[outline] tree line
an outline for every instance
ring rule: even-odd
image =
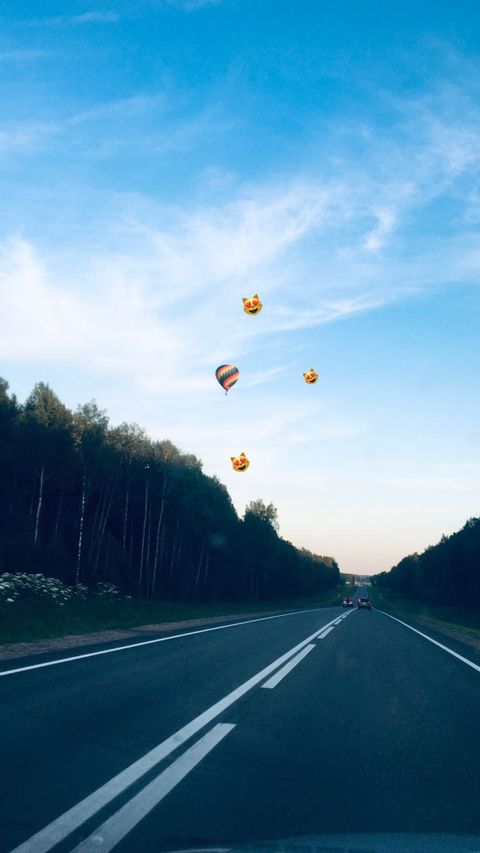
[[[7,380],[0,378],[0,572],[41,572],[71,584],[109,581],[142,598],[259,600],[311,596],[340,583],[337,561],[297,548],[279,536],[276,508],[257,499],[247,506],[243,519],[239,519],[225,486],[217,478],[204,475],[199,459],[178,449],[168,440],[152,441],[138,424],[110,425],[108,417],[93,400],[71,412],[46,383],[38,383],[22,406],[10,392]]]
[[[410,555],[404,558],[388,572],[383,572],[375,576],[374,582],[380,586],[401,592],[414,599],[427,603],[451,604],[473,606],[480,606],[480,518],[470,518],[462,529],[449,536],[444,536],[437,545],[428,547],[423,553]]]

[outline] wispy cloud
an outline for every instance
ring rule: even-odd
[[[29,62],[52,55],[48,51],[37,49],[12,49],[12,50],[0,52],[0,61],[25,62]]]
[[[305,404],[302,370],[317,365],[308,352],[320,352],[326,336],[311,330],[435,289],[480,281],[480,252],[477,227],[480,216],[480,112],[473,93],[447,87],[416,99],[389,101],[389,122],[368,128],[366,120],[350,128],[354,143],[332,122],[331,145],[336,157],[313,154],[312,138],[298,140],[298,155],[287,163],[272,152],[272,169],[259,179],[257,169],[222,156],[221,146],[203,145],[201,158],[194,159],[195,144],[226,139],[232,127],[251,134],[248,114],[225,106],[218,92],[195,103],[183,92],[176,103],[167,84],[165,93],[147,93],[70,105],[56,121],[5,122],[0,128],[0,151],[12,157],[42,151],[31,172],[52,178],[49,198],[20,197],[18,222],[29,205],[35,212],[35,223],[9,239],[9,222],[0,255],[0,359],[9,365],[30,365],[32,380],[54,374],[81,377],[90,396],[110,394],[121,416],[144,421],[152,435],[167,435],[204,457],[209,473],[223,472],[231,453],[251,450],[253,459],[248,479],[232,474],[232,492],[239,507],[273,483],[279,498],[311,528],[311,506],[337,498],[329,524],[344,526],[345,502],[350,495],[353,517],[367,488],[403,506],[416,494],[418,502],[441,500],[471,505],[474,482],[459,475],[457,458],[448,470],[425,473],[425,464],[409,467],[396,458],[388,482],[365,468],[355,473],[344,458],[359,437],[381,444],[389,441],[373,423],[376,411],[330,410],[326,404]],[[242,380],[227,401],[214,380],[214,367],[228,360],[240,366]],[[88,12],[53,20],[64,26],[114,22],[111,13]],[[265,307],[259,318],[246,318],[240,299],[259,291]],[[340,454],[317,465],[313,457],[327,443]],[[186,12],[206,5],[187,1],[176,4]],[[46,172],[45,147],[56,149]],[[304,459],[295,471],[288,454]],[[105,155],[99,178],[97,151]],[[318,401],[326,387],[315,385]],[[182,168],[195,176],[183,181]]]
[[[210,107],[199,112],[186,120],[181,120],[174,123],[162,133],[152,135],[151,140],[152,147],[158,154],[163,155],[173,152],[184,153],[189,151],[200,142],[210,140],[223,135],[239,125],[239,120],[233,117],[225,118],[217,109]]]
[[[74,26],[80,26],[85,24],[106,23],[116,23],[119,19],[119,15],[114,11],[99,11],[93,10],[82,14],[72,15],[62,15],[41,19],[36,19],[26,22],[27,25],[34,26],[41,24],[53,27]]]
[[[403,167],[386,185],[381,176],[339,173],[334,181],[300,178],[230,189],[230,198],[222,203],[181,208],[131,202],[117,193],[112,199],[111,223],[102,213],[102,230],[107,239],[109,227],[125,245],[122,253],[83,249],[82,276],[68,273],[73,292],[64,291],[64,279],[53,274],[57,261],[26,241],[9,243],[5,248],[0,309],[5,328],[0,351],[18,357],[63,358],[97,374],[125,376],[146,395],[194,393],[208,396],[211,386],[205,378],[205,367],[228,359],[243,358],[277,336],[321,325],[387,304],[415,291],[459,281],[475,281],[480,274],[480,251],[466,230],[412,244],[405,226],[421,216],[424,206],[477,166],[469,128],[467,152],[455,156],[454,166],[434,149],[429,160],[423,147],[414,142]],[[0,141],[0,148],[32,148],[57,129],[49,125],[9,129]],[[76,123],[150,108],[151,100],[140,97],[97,106],[72,118]],[[259,291],[266,307],[260,324],[239,322],[239,298]],[[458,138],[453,129],[446,127],[438,145],[443,149],[446,138]],[[31,324],[28,347],[24,347],[22,329]],[[186,378],[181,363],[185,357],[193,364]],[[154,360],[159,368],[153,375],[148,366]],[[222,323],[217,322],[217,310],[222,305]],[[258,382],[267,381],[268,371],[258,377]],[[364,222],[376,223],[366,233]]]
[[[132,119],[137,119],[146,113],[152,110],[163,111],[166,105],[166,97],[160,93],[153,95],[139,95],[96,104],[75,114],[66,120],[66,125],[76,125],[91,122],[108,120],[113,118]]]
[[[198,10],[204,8],[208,6],[218,5],[223,0],[166,0],[167,4],[175,7],[183,11],[189,12]]]
[[[374,212],[377,219],[377,225],[365,236],[364,247],[367,251],[376,252],[383,247],[386,239],[391,233],[394,227],[396,219],[396,215],[393,209],[380,208]]]
[[[91,368],[116,374],[123,372],[135,374],[148,359],[160,360],[173,357],[182,347],[167,323],[148,315],[148,300],[142,300],[141,287],[116,279],[113,272],[100,293],[94,291],[79,293],[65,291],[60,280],[48,272],[40,257],[26,241],[16,238],[4,245],[0,258],[0,303],[2,307],[2,341],[0,347],[4,357],[30,360],[39,357],[47,361],[60,355],[72,364],[80,364],[82,360]]]
[[[96,23],[112,23],[119,20],[119,16],[116,12],[112,11],[103,12],[99,11],[92,11],[74,16],[70,19],[73,24]]]
[[[237,323],[241,311],[240,292],[248,293],[253,280],[262,274],[265,293],[271,272],[268,267],[324,215],[329,194],[303,187],[247,195],[226,206],[183,216],[166,231],[151,227],[138,230],[137,252],[92,257],[82,268],[81,277],[69,272],[70,289],[65,292],[63,276],[52,274],[47,260],[25,240],[14,239],[5,244],[1,269],[0,305],[2,320],[1,352],[11,358],[63,358],[94,372],[127,376],[148,394],[193,392],[206,393],[205,366],[223,358],[226,351],[237,355],[248,352],[261,329]],[[218,324],[215,307],[224,304],[225,320]],[[195,367],[184,376],[182,358],[188,358]],[[275,318],[267,322],[267,334],[275,333]],[[159,367],[153,377],[148,365],[153,362]]]
[[[480,117],[471,104],[458,116],[450,100],[442,95],[441,108],[426,101],[404,104],[401,125],[404,142],[385,136],[355,172],[348,162],[321,177],[304,167],[303,174],[255,184],[230,183],[224,200],[212,205],[197,201],[179,207],[112,193],[109,210],[101,212],[104,245],[121,240],[122,252],[79,245],[69,257],[70,268],[76,269],[75,250],[83,255],[82,275],[68,272],[73,292],[65,291],[63,278],[52,273],[59,265],[53,254],[25,240],[5,244],[0,312],[5,324],[4,352],[66,358],[93,372],[126,376],[147,394],[192,392],[201,395],[209,393],[204,377],[205,365],[247,356],[255,349],[268,346],[277,336],[311,328],[388,304],[415,292],[460,281],[476,282],[480,274],[480,254],[474,234],[468,231],[474,188],[471,176],[480,179]],[[97,121],[136,117],[165,107],[163,95],[140,95],[94,105],[70,117],[60,126],[53,124],[10,125],[0,130],[0,150],[26,152],[42,146],[55,134]],[[458,228],[452,220],[447,232],[416,241],[415,227],[431,203],[454,195],[457,217],[461,216],[458,200],[464,200],[465,220]],[[170,134],[169,146],[188,147],[190,134],[206,133],[218,114],[208,109],[190,124],[179,121]],[[266,307],[260,324],[238,322],[238,299],[259,291]],[[27,351],[18,345],[23,318],[33,324]],[[32,333],[42,304],[49,305],[41,333]],[[193,364],[187,379],[178,363],[188,354]],[[146,366],[153,357],[160,368],[153,376]],[[74,341],[88,341],[87,355]],[[110,327],[105,337],[99,317]],[[222,305],[222,323],[217,322],[218,305]],[[106,318],[115,316],[116,329]]]
[[[478,491],[479,482],[468,482],[457,478],[417,477],[415,478],[399,478],[381,482],[385,485],[414,492],[431,492],[435,493],[442,492],[461,492]]]
[[[54,123],[28,122],[10,123],[0,127],[0,153],[7,154],[22,154],[35,152],[46,146],[49,142],[60,130],[59,126]]]

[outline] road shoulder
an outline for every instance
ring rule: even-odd
[[[426,634],[438,642],[442,643],[458,653],[468,658],[476,663],[480,663],[480,640],[473,636],[463,631],[460,627],[450,628],[436,622],[436,621],[416,616],[414,617],[395,609],[378,607],[377,610],[386,614]]]
[[[115,642],[143,638],[159,634],[204,627],[219,624],[225,624],[246,619],[253,619],[272,616],[287,612],[286,610],[250,612],[208,617],[179,621],[166,622],[137,626],[132,628],[104,630],[80,635],[73,634],[60,637],[28,642],[23,642],[0,645],[0,660],[8,660],[65,651],[82,647],[98,646]]]

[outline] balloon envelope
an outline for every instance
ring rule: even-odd
[[[238,369],[234,365],[228,364],[223,364],[218,367],[215,373],[216,378],[219,383],[224,389],[227,394],[229,390],[238,380],[240,375]]]

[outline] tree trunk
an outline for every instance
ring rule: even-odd
[[[158,515],[157,534],[155,540],[155,556],[153,562],[152,582],[151,591],[152,599],[155,594],[155,588],[157,584],[158,551],[158,549],[160,542],[160,532],[162,528],[163,514],[165,506],[165,501],[162,495],[162,501],[160,505],[160,511]]]
[[[84,525],[86,498],[86,471],[84,467],[83,471],[82,480],[81,509],[80,516],[79,534],[77,553],[77,560],[75,580],[75,584],[79,584],[80,574],[80,570],[82,550],[82,546]]]
[[[143,523],[142,537],[141,552],[140,562],[139,577],[139,588],[140,594],[142,590],[143,578],[143,565],[145,545],[145,538],[147,517],[149,484],[147,475],[146,479],[145,488],[144,516]]]
[[[204,551],[205,549],[205,537],[202,543],[198,565],[195,579],[195,583],[194,587],[195,591],[195,595],[197,594],[198,590],[199,583]]]
[[[37,505],[35,525],[34,540],[34,545],[37,545],[39,525],[40,516],[43,500],[43,493],[45,473],[45,465],[43,465],[40,474],[39,493]]]
[[[34,505],[34,501],[36,489],[36,477],[34,476],[32,483],[32,487],[31,498],[29,514],[31,516],[33,515]]]
[[[110,543],[110,539],[108,539],[107,542],[106,556],[105,565],[105,569],[104,574],[105,580],[108,580],[108,569],[109,563]]]
[[[106,489],[102,487],[96,506],[92,525],[88,557],[89,561],[91,561],[93,557],[101,523],[104,507],[106,500]]]
[[[207,581],[209,569],[210,555],[208,548],[207,549],[206,553],[205,566],[203,580],[204,587]]]
[[[132,568],[133,556],[133,519],[131,519],[130,525],[129,548],[129,566],[130,572]]]
[[[162,528],[162,524],[165,504],[166,482],[166,476],[164,471],[161,502],[156,532],[155,554],[151,585],[151,596],[153,597],[155,592],[157,573],[158,560],[160,536]]]
[[[149,571],[150,567],[151,542],[151,537],[152,519],[153,513],[152,508],[150,505],[149,514],[148,527],[147,544],[146,567],[149,574],[149,578],[147,586],[147,589],[151,587],[151,576]]]
[[[122,547],[123,554],[125,554],[126,546],[127,523],[129,504],[129,484],[127,479],[127,485],[125,498],[125,502],[123,524]]]
[[[170,580],[171,582],[173,578],[174,567],[175,553],[177,544],[177,540],[179,527],[179,520],[177,519],[172,549],[170,564],[170,570],[169,574]]]
[[[251,571],[251,581],[250,585],[251,597],[255,598],[256,575],[256,567],[254,558],[252,558]]]
[[[182,549],[182,539],[180,536],[177,549],[176,561],[177,575],[178,573],[178,569],[180,564],[180,560]]]
[[[58,532],[63,505],[65,492],[63,490],[60,495],[60,497],[56,517],[54,527],[54,536],[56,539]]]
[[[109,498],[103,514],[103,517],[100,522],[99,544],[98,545],[97,552],[95,560],[94,573],[96,576],[98,568],[98,564],[102,548],[106,526],[111,510],[116,483],[116,478],[112,485]]]

